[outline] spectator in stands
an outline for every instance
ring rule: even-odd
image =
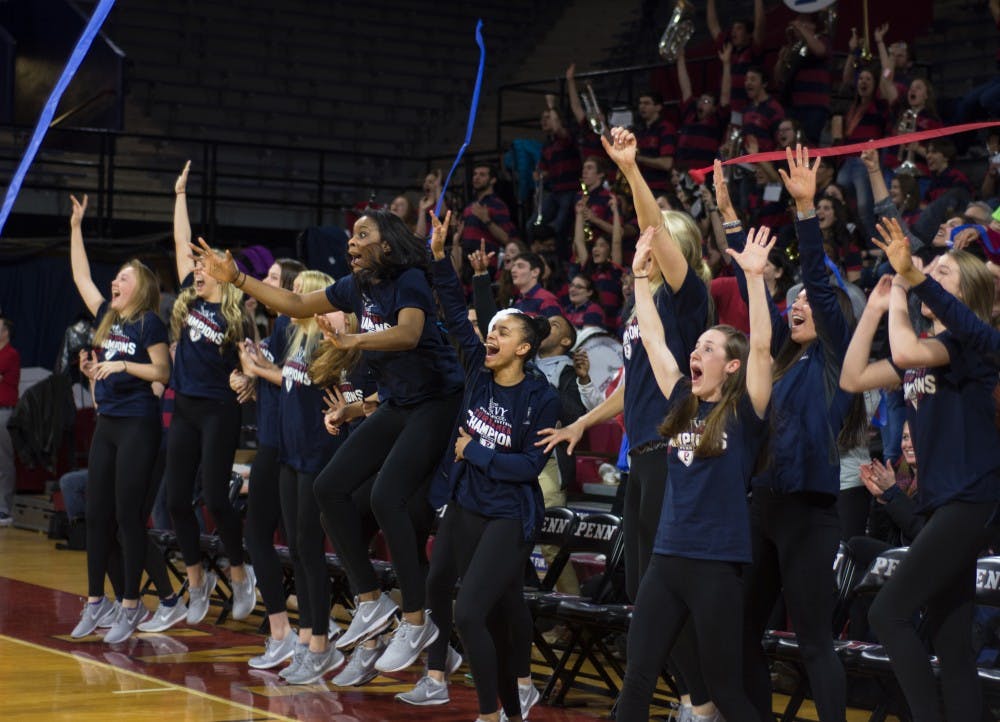
[[[12,513],[16,481],[15,461],[13,444],[7,428],[7,423],[18,400],[20,376],[20,355],[12,345],[14,325],[8,317],[0,315],[0,527],[10,526],[13,521]]]
[[[795,268],[785,252],[780,249],[774,249],[769,253],[768,260],[764,272],[764,278],[771,298],[779,312],[784,316],[787,306],[787,293],[795,283]]]
[[[900,84],[894,81],[891,65],[887,64],[887,58],[883,58],[879,89],[881,97],[888,102],[895,116],[895,121],[891,132],[892,136],[899,133],[904,129],[913,126],[908,132],[930,130],[942,127],[943,123],[937,112],[934,89],[930,81],[925,78],[914,78],[900,89]],[[915,163],[920,175],[927,176],[930,172],[926,162],[927,145],[915,142],[896,148],[887,149],[884,155],[883,162],[887,169],[896,169],[904,159]],[[877,30],[875,38],[880,39]],[[884,43],[880,43],[880,49],[884,47]]]
[[[576,121],[576,138],[581,158],[597,157],[601,158],[607,162],[608,157],[601,143],[601,139],[591,124],[581,100],[581,97],[575,76],[575,64],[570,64],[565,72],[566,84],[566,89],[572,112]],[[607,121],[605,113],[597,107],[597,119],[607,127]]]
[[[543,183],[545,192],[542,213],[542,222],[553,228],[558,239],[567,240],[571,232],[574,199],[579,188],[581,173],[580,153],[573,136],[564,126],[559,111],[553,107],[549,107],[542,113],[541,126],[547,138],[542,148],[535,179],[536,183]]]
[[[98,352],[90,351],[81,363],[81,372],[94,381],[94,398],[99,412],[88,459],[88,488],[86,498],[88,597],[79,622],[70,635],[76,639],[90,635],[111,604],[104,594],[104,579],[107,574],[117,530],[121,531],[124,571],[121,610],[103,641],[112,645],[125,641],[149,614],[138,596],[148,543],[143,512],[160,440],[159,406],[150,386],[151,382],[167,383],[170,373],[166,328],[159,316],[159,285],[154,273],[136,258],[121,267],[111,285],[110,303],[93,282],[81,228],[87,205],[86,194],[81,202],[72,196],[70,255],[74,282],[87,308],[98,323],[93,342]]]
[[[792,225],[789,210],[789,199],[772,164],[768,162],[754,164],[754,173],[747,176],[752,182],[747,193],[747,202],[746,209],[749,214],[749,222],[755,227],[768,226],[775,234],[782,235],[782,231]],[[751,147],[756,147],[756,139],[749,135],[748,142]]]
[[[958,169],[949,165],[956,155],[955,145],[949,138],[938,138],[928,142],[927,163],[931,172],[930,181],[923,195],[923,207],[919,217],[910,230],[925,243],[930,242],[936,232],[944,221],[964,209],[972,198],[973,190],[968,177]]]
[[[616,320],[622,305],[621,280],[623,274],[622,231],[617,199],[612,197],[610,204],[612,216],[611,242],[603,233],[595,236],[592,246],[588,249],[584,231],[585,209],[578,209],[574,238],[574,245],[576,262],[573,273],[584,273],[590,278],[597,294],[597,300],[603,310],[603,315],[611,331],[617,331]]]
[[[920,196],[918,180],[913,176],[906,174],[898,174],[893,177],[889,187],[889,196],[893,204],[899,211],[901,217],[908,226],[912,226],[920,216]],[[878,214],[877,199],[876,197],[876,214]]]
[[[472,174],[472,189],[475,199],[465,207],[461,215],[462,229],[462,246],[466,256],[478,248],[481,240],[485,239],[488,251],[495,252],[510,240],[518,237],[506,203],[493,191],[497,181],[497,171],[493,166],[482,164],[474,166]]]
[[[730,111],[731,66],[732,46],[727,43],[718,54],[723,65],[720,95],[717,101],[713,95],[704,93],[694,98],[683,49],[678,53],[677,64],[678,83],[681,91],[681,124],[678,136],[676,156],[677,166],[683,170],[708,166],[718,153],[721,140],[729,119]]]
[[[575,209],[582,213],[585,227],[589,228],[592,234],[600,233],[610,238],[612,232],[612,211],[610,206],[612,199],[612,194],[606,187],[606,163],[601,157],[593,156],[586,159],[583,164],[578,190],[574,198]],[[581,209],[579,205],[582,201],[584,205]]]
[[[441,623],[443,632],[430,648],[428,666],[434,669],[444,669],[451,626],[452,585],[433,584],[441,574],[450,579],[456,570],[463,582],[454,606],[454,619],[475,679],[481,720],[498,720],[497,696],[508,719],[523,719],[540,696],[532,686],[525,695],[518,690],[517,671],[528,666],[531,644],[517,644],[514,638],[530,640],[531,618],[523,599],[523,573],[532,549],[531,540],[544,512],[538,478],[549,455],[533,445],[537,429],[556,424],[560,399],[544,377],[525,368],[550,328],[548,320],[514,312],[495,318],[484,346],[476,336],[467,318],[465,300],[458,279],[444,252],[445,226],[436,220],[432,241],[434,286],[443,307],[449,333],[461,346],[467,382],[454,438],[454,453],[446,454],[442,473],[436,475],[429,499],[434,508],[447,506],[437,532],[428,583],[431,609]],[[420,685],[406,702],[431,705],[446,687],[427,676],[421,679],[425,700],[416,699]]]
[[[241,414],[236,394],[229,386],[230,373],[239,366],[238,346],[255,332],[240,309],[241,290],[230,283],[221,283],[211,275],[208,260],[219,262],[217,254],[203,244],[198,260],[192,257],[192,236],[186,197],[186,185],[191,162],[187,162],[175,184],[174,232],[176,273],[183,287],[173,309],[170,327],[173,340],[177,342],[171,384],[175,392],[174,410],[167,439],[167,460],[164,475],[168,506],[186,567],[189,592],[187,624],[199,624],[207,614],[212,593],[218,580],[214,572],[206,572],[202,564],[198,525],[191,501],[200,461],[203,494],[207,509],[215,521],[230,563],[234,619],[245,619],[256,605],[253,570],[244,563],[242,522],[229,500],[229,481],[232,463],[239,440]]]
[[[418,202],[415,229],[415,233],[418,237],[425,238],[429,236],[428,213],[435,208],[441,195],[443,172],[440,168],[436,168],[427,174],[423,180],[421,197]],[[447,202],[442,205],[442,212],[456,209],[457,205]],[[457,223],[459,219],[456,215],[452,223]],[[445,201],[451,201],[447,196]]]
[[[673,167],[676,147],[676,134],[674,126],[662,116],[663,106],[663,99],[660,94],[652,91],[639,94],[638,103],[639,122],[635,131],[638,147],[637,161],[643,172],[643,176],[652,191],[665,191],[671,187],[670,172]]]
[[[279,407],[282,381],[280,367],[270,367],[283,361],[291,332],[289,316],[277,313],[271,333],[254,347],[245,347],[241,356],[242,367],[253,374],[247,380],[255,386],[257,422],[257,449],[250,471],[246,518],[244,529],[247,548],[253,560],[257,584],[268,616],[269,636],[265,642],[265,653],[248,660],[249,666],[256,669],[271,669],[290,658],[295,652],[295,635],[290,625],[287,611],[283,572],[273,542],[282,511],[280,485],[279,436]],[[277,260],[264,280],[267,285],[291,290],[296,277],[306,268],[298,261],[286,258]],[[255,371],[259,363],[265,368],[264,372]]]
[[[497,270],[497,298],[501,308],[505,308],[509,306],[516,292],[511,277],[511,267],[520,255],[529,251],[522,241],[510,241],[504,248],[502,262]],[[485,245],[481,244],[480,249],[489,260],[489,255],[485,249]]]
[[[816,205],[816,215],[822,235],[824,250],[829,258],[837,265],[848,282],[854,282],[860,279],[863,265],[861,250],[862,243],[856,231],[848,225],[847,209],[844,203],[830,197],[824,197]]]
[[[510,270],[512,282],[516,292],[511,304],[512,308],[532,316],[542,315],[548,317],[561,314],[562,310],[557,297],[552,293],[541,286],[540,280],[544,269],[544,262],[539,255],[529,252],[520,254],[512,264]]]
[[[844,90],[854,87],[854,98],[842,122],[834,124],[833,142],[857,143],[884,138],[889,120],[889,109],[887,101],[876,97],[876,69],[872,67],[861,67],[856,74],[850,56],[844,66],[843,81]],[[858,216],[868,237],[875,233],[872,193],[866,167],[859,157],[853,155],[845,160],[837,176],[837,182],[841,187],[852,189],[856,202]],[[860,40],[855,32],[851,33],[850,48],[852,53],[860,53]]]
[[[575,327],[594,326],[606,327],[604,310],[596,301],[597,295],[593,282],[590,277],[582,273],[573,275],[569,285],[568,298],[563,308],[566,320]]]
[[[887,653],[916,722],[942,721],[936,676],[913,622],[919,610],[926,609],[927,623],[940,664],[939,674],[947,719],[983,719],[982,689],[977,678],[975,655],[969,643],[976,586],[976,557],[993,535],[992,523],[1000,496],[996,482],[1000,475],[1000,458],[993,397],[997,384],[997,366],[988,356],[974,352],[961,340],[974,324],[967,324],[952,335],[927,304],[922,312],[933,321],[933,338],[919,339],[911,324],[907,299],[911,284],[940,289],[967,305],[978,318],[977,324],[990,324],[994,298],[994,281],[983,263],[966,252],[952,251],[938,260],[931,271],[931,282],[912,266],[906,236],[894,219],[879,227],[884,242],[878,242],[897,271],[889,297],[889,336],[893,364],[883,360],[863,367],[861,387],[881,387],[901,382],[911,410],[915,445],[924,471],[920,489],[921,508],[930,518],[873,602],[868,619]]]
[[[801,14],[788,25],[786,33],[789,37],[789,42],[781,48],[774,73],[776,86],[783,91],[783,97],[790,116],[796,118],[801,124],[805,142],[818,145],[829,116],[832,81],[830,67],[832,55],[831,41],[828,35],[828,28],[819,29],[815,14]]]
[[[721,55],[727,45],[732,46],[732,95],[731,104],[733,113],[741,113],[749,102],[744,87],[744,78],[749,68],[760,65],[763,60],[763,43],[766,32],[766,17],[763,0],[754,0],[754,17],[752,23],[745,19],[734,19],[728,33],[724,33],[718,18],[715,0],[708,0],[706,8],[706,20],[710,35]],[[680,64],[683,52],[677,61]]]
[[[747,103],[742,114],[742,130],[745,142],[751,136],[757,140],[758,150],[762,152],[773,150],[775,146],[775,135],[779,125],[785,117],[785,110],[777,99],[768,94],[766,74],[759,65],[747,69],[745,85],[747,97]]]
[[[406,194],[395,197],[389,206],[390,212],[402,219],[409,229],[414,230],[417,217],[417,209]]]

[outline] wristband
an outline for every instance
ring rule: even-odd
[[[647,279],[649,278],[649,274],[642,275],[638,275],[633,273],[633,278],[636,279],[636,278],[641,279]]]
[[[817,217],[815,208],[812,208],[804,212],[796,210],[796,214],[797,220],[802,221]]]
[[[722,224],[723,229],[727,231],[737,229],[742,227],[742,223],[739,219],[731,221],[727,221]]]
[[[245,272],[240,271],[237,275],[232,284],[238,288],[242,288],[246,280],[246,276]]]

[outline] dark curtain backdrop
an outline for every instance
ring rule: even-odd
[[[11,318],[15,325],[13,345],[20,353],[23,367],[38,366],[51,370],[55,363],[66,328],[79,316],[86,313],[86,309],[74,285],[68,256],[61,258],[38,258],[17,262],[3,262],[0,266],[0,308],[5,316]],[[92,278],[105,297],[110,295],[110,283],[117,271],[116,265],[91,262]]]

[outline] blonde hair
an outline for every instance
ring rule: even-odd
[[[304,358],[308,361],[310,357],[322,338],[322,334],[314,316],[307,319],[300,319],[294,323],[294,331],[289,341],[285,358],[293,358],[300,350],[305,349]],[[335,282],[329,275],[322,272],[313,270],[306,270],[299,273],[293,284],[298,284],[300,294],[306,294],[323,289]]]
[[[220,281],[219,286],[221,293],[220,312],[227,325],[221,346],[238,343],[246,336],[247,325],[251,325],[244,310],[242,301],[243,293],[230,283]],[[171,336],[174,341],[179,340],[184,323],[192,305],[197,297],[197,292],[193,284],[182,290],[173,306],[171,316]],[[218,250],[212,249],[218,254]]]
[[[962,300],[976,316],[986,323],[992,325],[992,310],[995,298],[995,287],[992,275],[984,262],[969,252],[961,250],[951,250],[946,254],[953,259],[958,267],[960,274],[959,285],[962,295]]]
[[[361,351],[355,348],[345,349],[336,346],[331,342],[324,339],[320,344],[309,367],[309,374],[314,384],[320,387],[326,387],[339,383],[344,373],[349,372],[356,367],[360,360],[362,355]],[[345,326],[347,333],[357,333],[359,329],[359,324],[356,314],[345,314]]]
[[[107,339],[113,326],[117,324],[134,321],[141,318],[147,311],[158,312],[160,299],[159,284],[155,273],[138,259],[132,258],[120,267],[119,272],[124,269],[130,267],[134,270],[136,277],[136,285],[131,309],[127,316],[111,308],[110,303],[97,328],[92,341],[94,347],[100,347]]]
[[[667,210],[662,212],[663,219],[667,230],[673,239],[677,242],[686,261],[699,278],[708,286],[712,278],[711,270],[703,258],[702,249],[702,235],[691,215],[680,211]]]

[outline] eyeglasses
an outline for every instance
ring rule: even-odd
[[[571,283],[569,287],[582,290],[587,290],[587,291],[591,290],[590,287],[584,284],[575,283]]]

